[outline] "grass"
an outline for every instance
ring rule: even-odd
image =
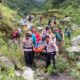
[[[21,67],[25,65],[23,56],[22,51],[20,47],[16,47],[18,46],[16,45],[11,46],[11,43],[9,46],[8,42],[5,42],[2,37],[4,35],[0,33],[0,53],[3,53],[1,54],[7,57],[12,61],[14,60],[16,62],[17,66]],[[55,73],[55,71],[59,72],[64,71],[66,68],[67,70],[69,66],[70,68],[71,70],[71,75],[73,75],[73,77],[76,73],[77,71],[77,76],[79,76],[79,72],[76,67],[74,68],[70,67],[69,65],[69,63],[62,55],[61,57],[62,54],[58,56],[57,61],[57,70],[54,70]],[[16,16],[13,15],[18,13],[14,10],[11,10],[8,6],[2,5],[0,5],[0,7],[2,10],[2,11],[4,18],[3,19],[5,23],[9,24],[10,27],[15,28],[16,28],[16,25],[13,24],[11,20]],[[5,71],[0,73],[0,80],[24,80],[22,78],[18,78],[14,75],[14,71],[12,68],[9,72],[5,72]],[[72,33],[72,37],[75,36],[80,35],[80,28],[79,27],[73,32]],[[70,47],[72,45],[68,44],[70,43],[68,39],[66,37],[66,47]],[[37,28],[38,24],[38,19],[36,19],[34,23],[36,24],[34,24]],[[44,20],[43,25],[44,27],[47,23],[47,21]],[[48,73],[51,73],[52,69],[51,66],[48,71]],[[70,12],[65,12],[65,14],[70,14]],[[71,13],[73,11],[74,12],[76,11],[71,10]],[[72,16],[75,14],[70,15]],[[78,18],[77,14],[76,15]],[[73,56],[72,54],[71,57]],[[72,74],[73,73],[75,74]]]

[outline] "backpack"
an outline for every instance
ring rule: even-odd
[[[15,38],[21,37],[20,36],[20,35],[18,31],[14,31],[12,34],[12,39]]]
[[[56,38],[58,41],[62,41],[62,37],[61,33],[57,32],[55,32]]]
[[[69,31],[65,32],[66,37],[68,37],[68,39],[71,35],[71,33],[72,32]]]

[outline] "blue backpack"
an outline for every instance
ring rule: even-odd
[[[58,41],[62,41],[62,36],[59,32],[55,32],[56,38]]]

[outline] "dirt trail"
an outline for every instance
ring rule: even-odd
[[[61,75],[52,76],[48,79],[51,80],[78,80],[76,79],[75,79],[72,77],[65,74],[59,74]]]

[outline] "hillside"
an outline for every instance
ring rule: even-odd
[[[9,37],[10,35],[9,33],[11,33],[11,32],[15,28],[15,26],[17,23],[15,23],[15,19],[18,20],[19,16],[17,15],[17,11],[16,10],[13,10],[8,6],[7,5],[3,4],[0,3],[0,9],[1,9],[0,15],[1,14],[0,17],[2,18],[0,19],[0,30],[1,32],[6,32],[6,34],[8,34],[7,36]],[[15,16],[16,13],[16,16]],[[15,18],[15,17],[17,17]]]
[[[60,10],[61,9],[62,10],[62,14],[65,15],[67,15],[73,17],[76,23],[80,24],[80,0],[40,0],[42,1],[36,0],[31,0],[33,1],[27,0],[7,0],[9,1],[6,0],[2,3],[13,9],[18,11],[18,14],[25,14],[26,12],[26,14],[30,12],[36,12],[34,13],[41,11],[45,11],[57,9],[58,10],[59,9]],[[62,15],[61,17],[63,17]]]
[[[9,1],[5,0],[4,3],[8,5],[10,7],[14,9],[20,10],[21,11],[22,10],[24,12],[28,11],[32,11],[37,10],[35,11],[42,10],[40,11],[45,10],[49,9],[47,10],[55,8],[57,9],[62,8],[66,9],[64,8],[67,8],[68,6],[72,6],[74,8],[79,8],[80,0],[39,0],[41,1],[37,0],[31,0],[33,1],[27,0],[7,0]],[[24,5],[23,6],[23,4],[24,4]]]
[[[48,20],[49,16],[50,17],[56,16],[57,18],[57,28],[60,27],[62,28],[63,33],[65,32],[64,28],[67,27],[71,30],[71,38],[68,39],[65,34],[65,39],[62,41],[61,52],[56,58],[56,69],[53,69],[52,67],[52,63],[51,65],[48,69],[47,67],[47,75],[46,73],[46,69],[44,68],[43,68],[39,70],[37,68],[32,70],[34,72],[35,80],[43,80],[43,79],[42,78],[46,76],[52,79],[53,80],[80,80],[80,0],[3,0],[2,4],[1,2],[0,5],[0,80],[24,80],[22,75],[24,71],[29,70],[25,67],[24,56],[22,46],[22,40],[26,31],[22,30],[21,34],[20,32],[20,37],[15,42],[15,39],[12,40],[12,35],[11,37],[12,32],[19,28],[23,29],[20,27],[19,22],[25,14],[30,14],[35,15],[34,18],[33,23],[35,27],[38,27],[39,25],[39,17],[42,16],[43,16],[43,24],[41,24],[42,27],[46,27]],[[64,16],[69,16],[71,19],[69,23],[62,25],[63,24],[58,24],[60,20],[64,18]],[[58,73],[60,75],[55,74],[54,76],[50,76],[50,75],[53,70],[54,73]],[[42,58],[39,60],[38,60],[36,65],[37,65],[40,67],[38,64],[40,64],[40,61]],[[69,50],[75,51],[79,51],[78,53],[76,52],[69,52]],[[75,27],[75,30],[72,29],[72,27]],[[30,76],[29,73],[25,73],[29,76]],[[43,65],[40,66],[44,66],[45,62]],[[49,79],[44,79],[44,80],[48,80]],[[33,65],[35,66],[34,62]],[[78,44],[77,45],[77,46],[74,45]],[[24,76],[26,77],[25,74]],[[32,79],[27,79],[30,80]],[[67,49],[68,47],[68,51]],[[42,64],[42,62],[41,63]]]

